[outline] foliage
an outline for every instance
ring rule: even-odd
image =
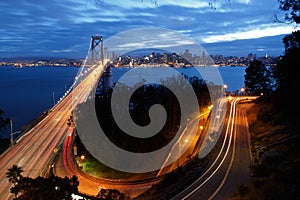
[[[298,115],[298,102],[295,94],[300,88],[298,81],[300,78],[297,68],[300,62],[300,32],[296,31],[284,37],[283,42],[285,49],[285,53],[279,62],[277,66],[273,68],[273,74],[278,85],[276,90],[272,95],[260,99],[259,103],[254,106],[247,111],[247,116],[249,124],[249,129],[251,136],[251,145],[253,161],[251,167],[253,177],[250,183],[248,183],[246,188],[247,192],[241,191],[237,199],[297,199],[299,196],[299,182],[300,178],[297,172],[299,168],[299,151],[297,150],[299,146]],[[281,10],[286,12],[286,20],[300,24],[300,5],[299,0],[278,0]],[[294,120],[294,124],[290,122]]]
[[[277,81],[280,89],[285,90],[289,92],[293,92],[294,88],[295,90],[299,84],[298,82],[299,78],[300,77],[298,72],[297,71],[298,64],[300,63],[300,59],[299,55],[300,51],[300,31],[296,31],[291,34],[284,37],[283,41],[285,48],[285,54],[279,62],[278,67],[274,69],[274,74]]]
[[[295,97],[296,92],[300,90],[300,85],[298,81],[300,78],[297,67],[299,66],[300,60],[300,30],[291,33],[283,38],[283,42],[285,49],[285,53],[281,60],[278,62],[277,67],[273,69],[273,73],[277,82],[278,86],[275,94],[276,96],[272,99],[278,99],[274,103],[276,109],[288,116],[292,123],[297,123],[299,108],[297,100]],[[285,19],[291,22],[294,22],[298,25],[300,22],[300,4],[299,0],[279,0],[279,7],[282,11],[286,12],[286,17]]]
[[[279,9],[287,13],[285,15],[285,20],[292,22],[296,22],[298,25],[300,22],[300,14],[299,9],[300,11],[300,5],[299,0],[278,0],[279,4]]]
[[[167,78],[162,85],[150,84],[143,85],[136,90],[134,92],[130,99],[129,105],[129,110],[132,120],[137,124],[141,126],[145,126],[150,123],[149,110],[152,105],[157,104],[162,105],[165,109],[167,116],[166,122],[161,130],[154,136],[147,138],[139,138],[131,136],[125,133],[117,126],[111,111],[111,100],[112,90],[110,89],[103,92],[96,100],[96,113],[101,127],[111,141],[118,146],[131,152],[141,153],[150,152],[161,148],[171,141],[178,130],[181,118],[181,113],[180,104],[174,93],[169,89],[163,85],[171,86],[169,88],[182,88],[183,90],[187,88],[186,84],[181,78],[175,77]],[[210,105],[210,98],[208,90],[204,81],[196,77],[185,77],[185,79],[189,81],[198,99],[199,106],[205,106]],[[119,86],[112,89],[118,94],[129,93],[127,92],[133,88],[127,85],[119,83]],[[120,116],[129,111],[122,106],[115,104],[114,107],[118,112]]]
[[[0,137],[0,154],[4,152],[5,150],[9,148],[10,144],[10,139],[8,138],[1,138],[1,135]]]
[[[128,196],[116,189],[101,189],[98,194],[97,197],[104,200],[130,200],[130,197]]]
[[[0,107],[0,129],[4,128],[5,127],[6,127],[9,122],[9,118],[5,118],[5,119],[2,117],[3,113],[4,113],[2,109]]]
[[[298,81],[300,80],[300,75],[297,68],[298,68],[300,61],[300,31],[296,31],[291,34],[284,37],[283,41],[285,48],[285,53],[281,60],[280,59],[275,69],[274,67],[273,73],[276,79],[278,85],[276,94],[277,96],[276,108],[288,115],[290,119],[296,121],[298,115],[299,109],[297,98],[295,98],[296,92],[300,90],[300,85]]]
[[[250,182],[238,189],[238,194],[234,199],[296,199],[299,195],[299,176],[297,172],[299,168],[299,153],[298,149],[300,140],[296,135],[298,131],[298,126],[292,128],[281,112],[274,112],[273,104],[265,100],[247,110],[247,116],[249,124],[249,129],[251,136],[252,161],[251,166],[252,177]],[[274,98],[274,96],[272,95],[267,98]]]
[[[250,62],[248,67],[245,70],[245,76],[244,74],[245,81],[245,85],[247,89],[247,91],[255,95],[260,95],[260,93],[266,94],[270,94],[272,91],[273,83],[272,85],[271,72],[267,68],[262,62],[258,60],[255,60]]]
[[[10,141],[8,138],[3,138],[1,134],[0,135],[0,155],[3,152],[9,147]],[[0,107],[0,130],[6,127],[9,123],[10,119],[8,118],[3,118],[2,116],[4,112],[3,113],[3,109],[2,111]]]
[[[21,172],[22,174],[23,170],[22,168],[17,166],[18,165],[13,165],[11,168],[10,167],[6,173],[6,177],[10,180],[8,181],[12,183],[15,185],[19,182],[17,181],[20,181],[22,177]]]
[[[297,85],[300,85],[295,81],[299,80],[299,76],[296,68],[298,65],[300,60],[299,56],[300,48],[300,30],[293,32],[289,35],[288,35],[283,38],[283,42],[285,49],[285,54],[282,59],[278,64],[278,67],[274,69],[274,75],[277,80],[279,85],[279,89],[282,91],[287,89],[289,94],[294,91],[289,88],[293,88]],[[279,4],[279,9],[287,13],[285,19],[291,22],[295,22],[296,24],[300,24],[300,4],[299,0],[278,0]]]
[[[14,165],[8,169],[6,175],[10,182],[14,184],[10,190],[15,196],[14,200],[41,200],[39,199],[48,200],[72,200],[72,194],[78,194],[78,186],[79,184],[78,179],[75,175],[70,178],[67,177],[63,178],[55,176],[52,176],[48,178],[38,177],[34,179],[29,177],[24,177],[20,174],[23,172],[22,168],[17,166],[18,165]]]
[[[52,176],[48,178],[44,178],[40,176],[34,179],[29,177],[25,177],[20,180],[17,185],[11,188],[12,193],[18,194],[17,200],[30,200],[28,199],[37,200],[41,199],[46,200],[59,200],[63,199],[68,200],[72,200],[72,194],[78,193],[78,188],[79,183],[76,175],[71,178],[67,177],[63,178]]]
[[[133,174],[117,170],[109,167],[98,160],[89,153],[81,141],[79,136],[77,135],[75,139],[75,143],[77,148],[78,155],[83,155],[85,156],[84,160],[80,160],[82,170],[87,174],[97,178],[117,179],[126,179],[131,178]]]

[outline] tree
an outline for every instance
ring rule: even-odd
[[[295,118],[291,116],[298,116],[298,111],[299,111],[297,99],[295,97],[296,92],[300,91],[300,85],[298,80],[300,80],[300,76],[297,69],[300,62],[300,30],[291,33],[283,38],[283,42],[285,49],[284,55],[282,57],[279,61],[276,68],[274,66],[273,73],[275,78],[277,82],[277,88],[276,92],[277,96],[276,98],[277,100],[275,106],[282,111],[283,111],[291,117],[291,120]],[[285,19],[289,22],[294,22],[297,26],[300,22],[300,4],[299,0],[278,0],[279,4],[279,9],[286,12]]]
[[[245,81],[244,81],[247,91],[255,95],[260,95],[261,93],[266,94],[270,94],[272,91],[273,83],[272,85],[271,73],[269,69],[260,61],[259,60],[255,60],[250,62],[248,67],[245,70],[245,76],[244,74]]]
[[[298,24],[300,23],[300,14],[299,12],[300,8],[300,4],[299,0],[278,0],[279,4],[279,9],[287,13],[285,15],[285,20],[289,21],[290,22],[294,22]]]
[[[11,168],[10,167],[6,173],[6,177],[10,180],[8,181],[12,183],[15,185],[22,179],[22,177],[21,173],[23,172],[22,168],[17,166],[18,165],[13,165]]]
[[[5,120],[2,116],[3,112],[4,113],[2,109],[0,107],[0,129],[1,129],[5,127],[7,127],[5,126],[9,123],[9,119],[7,117]]]
[[[299,84],[298,81],[300,77],[299,78],[299,73],[297,73],[298,69],[297,68],[300,61],[299,53],[300,51],[300,31],[296,31],[291,34],[284,37],[283,40],[284,45],[285,49],[285,53],[281,60],[278,62],[278,66],[274,69],[274,74],[277,82],[280,89],[288,91],[295,91],[295,90]]]
[[[7,138],[2,137],[1,133],[0,136],[0,154],[6,150],[9,146],[10,142],[11,141]],[[3,112],[0,107],[0,130],[6,127],[9,123],[9,118],[3,118],[2,116],[4,112]]]
[[[24,177],[18,181],[18,184],[14,185],[11,189],[11,193],[14,193],[16,197],[15,200],[41,200],[39,199],[48,200],[73,200],[72,194],[78,194],[78,187],[79,183],[77,178],[74,174],[74,176],[70,178],[67,177],[63,178],[55,176],[52,176],[48,178],[38,177],[34,179],[28,177]]]
[[[130,197],[129,197],[123,193],[122,194],[119,190],[115,189],[101,189],[98,194],[97,197],[104,200],[130,200]]]
[[[279,62],[277,68],[274,68],[274,74],[276,79],[278,83],[279,89],[284,90],[290,90],[290,88],[300,84],[298,84],[293,81],[299,80],[299,76],[297,76],[296,68],[299,63],[300,39],[300,30],[293,32],[289,35],[288,35],[283,38],[283,42],[285,49],[285,54]],[[278,0],[279,4],[279,9],[285,12],[285,20],[290,22],[294,22],[298,25],[300,22],[300,0]]]

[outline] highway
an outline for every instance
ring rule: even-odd
[[[208,116],[211,112],[211,108],[207,108],[202,114],[195,113],[193,117],[189,120],[181,136],[178,140],[174,145],[174,148],[183,147],[179,145],[186,145],[185,140],[193,140],[192,145],[188,149],[182,156],[170,165],[166,166],[162,165],[160,170],[155,174],[155,172],[153,173],[137,175],[126,180],[112,180],[95,178],[83,173],[80,169],[77,169],[77,165],[74,159],[72,145],[73,135],[71,130],[70,132],[71,134],[66,137],[64,142],[63,149],[60,153],[55,162],[54,167],[54,174],[61,177],[67,176],[70,177],[74,174],[78,177],[79,181],[79,191],[93,196],[97,194],[101,188],[117,189],[133,198],[146,191],[153,185],[159,182],[163,177],[162,175],[167,173],[177,168],[182,165],[187,161],[188,161],[190,156],[196,156],[198,153],[202,143],[198,141],[204,140],[201,138],[199,138],[204,136],[203,131],[200,127],[198,121],[200,119],[208,118]],[[168,158],[179,152],[172,149],[169,154],[166,158],[166,163],[168,160]],[[189,132],[198,132],[195,138],[191,138],[189,137]],[[221,107],[220,105],[215,107]]]
[[[226,125],[217,145],[216,146],[217,151],[214,153],[213,162],[205,171],[201,176],[185,189],[174,197],[171,200],[195,200],[220,199],[225,200],[230,198],[237,190],[240,185],[247,183],[250,178],[250,151],[249,147],[250,141],[246,113],[246,109],[252,104],[241,104],[242,101],[249,101],[257,97],[234,97],[230,102],[230,108]]]
[[[84,102],[90,93],[91,87],[97,82],[103,71],[104,66],[100,64],[96,66],[98,67],[92,66],[89,71],[88,69],[77,76],[87,75],[84,79],[80,80],[79,84],[75,88],[50,110],[48,115],[40,122],[16,141],[16,143],[0,156],[0,200],[8,200],[13,199],[13,195],[10,192],[11,184],[5,174],[10,167],[15,164],[22,168],[24,171],[21,175],[34,178],[38,176],[44,176],[49,169],[50,165],[56,154],[54,151],[55,148],[60,148],[68,131],[67,120],[70,116],[73,109],[77,104]]]
[[[102,188],[115,188],[130,193],[134,196],[149,188],[155,181],[148,183],[140,183],[123,186],[114,182],[110,182],[105,180],[101,182],[92,180],[80,174],[73,163],[71,146],[73,137],[73,129],[67,125],[67,121],[75,107],[79,104],[86,101],[91,94],[91,90],[98,80],[104,70],[104,66],[100,64],[81,72],[77,77],[82,76],[78,81],[78,85],[55,106],[51,109],[46,117],[40,122],[16,141],[16,143],[0,156],[0,200],[9,200],[14,198],[10,192],[11,184],[5,174],[10,167],[15,164],[22,168],[24,171],[22,175],[34,178],[38,176],[43,176],[51,169],[54,158],[58,158],[55,164],[55,173],[60,176],[68,176],[77,175],[79,179],[79,191],[94,195]],[[210,199],[224,199],[224,195],[229,197],[237,186],[248,180],[246,174],[251,174],[248,170],[249,162],[249,151],[247,125],[245,115],[245,107],[236,107],[241,98],[234,98],[231,102],[229,117],[226,128],[223,135],[223,141],[219,153],[216,157],[214,162],[208,170],[191,185],[173,199]],[[183,159],[179,160],[173,165],[165,168],[162,166],[165,171],[158,172],[164,174],[180,165],[184,163],[189,154],[184,154]],[[201,147],[202,143],[198,143],[201,131],[200,131],[191,148],[186,153],[193,153],[195,148]],[[191,118],[187,132],[199,130],[199,126]],[[54,149],[60,149],[55,153]],[[237,176],[242,178],[237,180]],[[195,116],[196,119],[201,116]],[[236,184],[236,187],[231,186]]]

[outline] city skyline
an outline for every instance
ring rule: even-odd
[[[153,51],[150,56],[150,54],[144,54],[136,55],[138,54],[118,55],[113,52],[107,52],[113,64],[117,66],[121,65],[128,66],[131,64],[135,66],[149,63],[161,65],[164,64],[173,65],[178,64],[178,66],[189,66],[187,65],[182,65],[182,58],[185,59],[185,53],[189,52],[188,48],[184,53],[177,54],[157,52]],[[82,66],[84,59],[61,58],[49,57],[16,57],[14,58],[0,58],[0,66],[30,67],[37,66],[74,66],[78,67]],[[210,56],[215,66],[247,66],[251,60],[258,60],[262,61],[265,65],[270,66],[276,65],[281,56],[258,56],[255,54],[250,53],[246,56],[237,57],[237,56],[211,55]],[[191,53],[189,60],[193,62],[187,64],[198,64],[200,57],[199,55],[192,55]],[[175,55],[176,59],[170,57]]]
[[[208,53],[212,55],[221,54],[225,56],[244,56],[252,53],[261,56],[267,55],[278,56],[284,54],[284,47],[282,43],[282,38],[296,29],[294,25],[275,22],[275,14],[280,19],[284,18],[283,13],[279,11],[277,0],[270,0],[262,2],[257,0],[234,0],[230,1],[224,0],[211,1],[207,0],[192,0],[175,2],[167,0],[155,1],[146,0],[142,1],[135,0],[125,1],[106,1],[90,0],[84,1],[72,0],[53,2],[23,0],[25,1],[5,1],[0,3],[3,9],[0,15],[1,23],[0,57],[43,56],[82,58],[86,56],[89,47],[90,37],[97,34],[102,35],[105,40],[121,32],[138,28],[157,27],[172,30],[185,35],[196,41],[206,49]],[[215,1],[214,6],[208,4]]]

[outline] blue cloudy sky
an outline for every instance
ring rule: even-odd
[[[216,0],[214,5],[215,9],[211,9],[209,5],[210,0],[157,0],[156,4],[151,0],[46,0],[0,0],[0,57],[41,56],[48,56],[78,58],[84,58],[88,52],[91,35],[102,35],[104,39],[121,32],[137,28],[156,27],[174,30],[189,37],[198,42],[211,54],[245,56],[249,53],[254,53],[258,55],[282,55],[284,50],[282,42],[283,36],[290,33],[295,29],[294,25],[274,22],[274,15],[284,16],[278,9],[278,0]]]

